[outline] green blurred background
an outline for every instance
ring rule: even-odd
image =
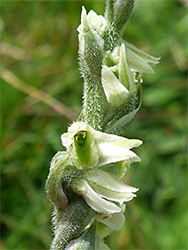
[[[1,75],[1,109],[2,113],[1,132],[2,141],[1,166],[1,249],[23,249],[27,250],[36,249],[48,249],[52,239],[50,218],[52,207],[45,194],[44,187],[48,172],[50,160],[57,151],[63,149],[60,140],[60,136],[66,129],[71,120],[76,118],[81,109],[82,97],[82,81],[78,68],[77,52],[78,48],[77,33],[76,29],[80,22],[81,5],[85,5],[88,12],[91,8],[99,14],[103,14],[104,8],[104,1],[76,1],[1,1],[1,11],[0,26],[1,38],[0,49],[2,70]],[[161,63],[155,67],[155,74],[149,75],[144,75],[143,92],[143,105],[134,122],[127,131],[127,138],[139,138],[145,142],[137,151],[142,160],[140,164],[134,164],[128,173],[125,182],[140,188],[137,198],[127,204],[125,227],[111,235],[105,240],[112,249],[188,249],[187,240],[188,232],[187,225],[188,219],[187,212],[188,204],[186,145],[186,94],[187,42],[187,30],[188,26],[187,1],[149,0],[137,0],[132,16],[126,27],[126,39],[144,51],[156,56],[161,56]]]

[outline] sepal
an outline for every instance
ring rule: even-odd
[[[126,40],[125,42],[125,46],[129,49],[133,51],[133,52],[139,56],[144,60],[147,62],[152,64],[153,65],[158,64],[160,59],[160,57],[154,57],[142,51],[133,45],[129,43]]]
[[[71,186],[74,191],[75,192],[83,197],[89,206],[94,210],[99,213],[110,214],[117,213],[121,211],[120,207],[118,206],[114,203],[106,200],[102,198],[102,196],[93,190],[85,179],[81,179],[79,180],[75,180],[72,184]]]

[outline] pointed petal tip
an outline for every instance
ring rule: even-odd
[[[138,139],[129,139],[135,142],[135,145],[132,147],[137,147],[143,144],[143,141]]]
[[[85,12],[86,14],[86,10],[84,6],[82,6],[82,12],[84,13]]]
[[[86,10],[84,6],[82,6],[81,17],[81,25],[83,25],[84,20],[87,16],[87,14]]]

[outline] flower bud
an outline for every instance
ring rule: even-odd
[[[105,17],[108,22],[109,25],[113,25],[113,27],[119,34],[122,31],[132,12],[134,5],[134,0],[107,0],[106,3]]]
[[[134,0],[115,0],[114,3],[114,26],[117,31],[120,32],[122,31],[126,23],[130,17],[131,14],[134,6]]]
[[[78,28],[79,36],[78,35],[79,41],[79,46],[80,64],[84,75],[85,74],[100,75],[100,71],[102,59],[102,54],[104,43],[104,41],[101,36],[105,28],[105,20],[102,16],[98,16],[94,11],[90,11],[88,15],[87,14],[85,9],[83,6],[82,10],[81,19],[81,23]]]

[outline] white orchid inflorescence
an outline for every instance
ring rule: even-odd
[[[126,202],[132,200],[136,195],[138,188],[132,187],[124,183],[123,178],[131,163],[139,162],[140,158],[131,149],[140,146],[143,141],[136,139],[128,139],[124,137],[126,129],[134,118],[141,105],[141,86],[143,73],[153,73],[152,66],[158,63],[159,59],[145,53],[123,39],[124,27],[130,16],[134,5],[134,0],[106,0],[106,8],[104,17],[91,11],[87,14],[86,9],[82,7],[81,22],[78,28],[79,48],[79,60],[81,73],[84,80],[83,101],[83,108],[77,121],[69,127],[67,132],[61,135],[61,141],[67,151],[59,151],[52,159],[48,178],[46,184],[46,190],[48,197],[54,206],[53,226],[54,232],[54,238],[50,250],[97,249],[109,249],[102,241],[112,230],[119,230],[124,224],[125,219],[124,214]]]

